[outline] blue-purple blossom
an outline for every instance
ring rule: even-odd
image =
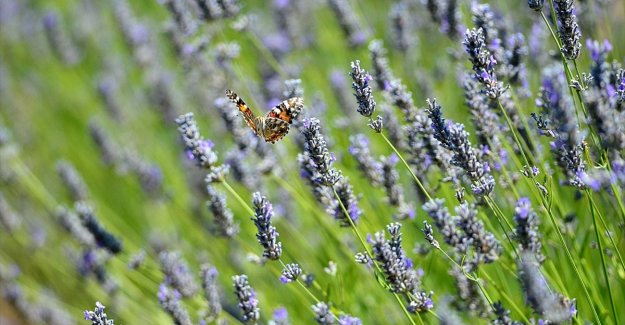
[[[403,189],[399,183],[399,174],[395,166],[399,160],[398,156],[394,153],[389,156],[381,158],[383,177],[383,185],[386,191],[387,199],[390,205],[398,208],[398,213],[394,214],[394,218],[398,220],[402,220],[414,217],[414,209],[405,201]]]
[[[408,310],[414,313],[426,311],[434,307],[431,298],[432,293],[426,293],[420,290],[420,275],[413,267],[412,262],[406,258],[405,254],[401,245],[402,241],[401,226],[399,223],[390,223],[386,228],[391,238],[387,239],[383,231],[377,232],[372,236],[368,236],[368,241],[371,246],[372,257],[377,263],[381,269],[391,292],[406,294],[409,298],[409,303]]]
[[[516,223],[516,227],[514,237],[521,247],[522,249],[533,253],[538,263],[542,263],[545,258],[541,251],[542,247],[540,240],[541,235],[538,228],[539,224],[538,215],[533,211],[530,200],[526,197],[522,197],[517,202],[515,209],[514,219]]]
[[[21,319],[29,323],[36,324],[61,325],[71,324],[75,321],[75,317],[73,317],[60,305],[50,295],[46,295],[45,291],[36,293],[41,296],[39,301],[35,302],[28,299],[25,291],[19,283],[13,279],[12,281],[1,277],[2,275],[0,271],[0,296],[3,300],[3,307],[8,305],[22,317]]]
[[[208,199],[206,204],[208,209],[212,214],[214,218],[214,224],[217,229],[217,233],[228,238],[232,238],[238,234],[239,226],[234,222],[234,218],[231,210],[227,207],[226,196],[210,184],[208,184],[206,188],[207,189]]]
[[[216,20],[230,17],[235,16],[240,12],[241,8],[238,0],[195,0],[195,1],[200,12],[200,18],[206,21],[212,21]]]
[[[540,270],[540,266],[532,252],[521,253],[518,263],[518,274],[525,297],[526,304],[532,308],[543,320],[555,323],[563,323],[571,320],[574,315],[571,311],[575,311],[574,305],[575,301],[569,299],[554,291],[550,287],[549,283]]]
[[[159,260],[161,269],[165,276],[165,283],[172,287],[184,297],[191,297],[197,292],[198,286],[190,270],[188,265],[181,255],[177,252],[172,252],[164,251],[159,254]]]
[[[282,272],[282,274],[280,278],[280,281],[285,284],[288,283],[295,281],[301,276],[303,272],[299,265],[295,263],[291,263],[293,264],[286,264]]]
[[[390,86],[391,81],[395,79],[395,78],[390,68],[387,56],[386,55],[386,51],[381,40],[376,39],[369,42],[368,49],[370,53],[372,64],[372,68],[374,79],[378,88],[385,91],[388,91]]]
[[[484,31],[482,28],[466,31],[463,43],[466,51],[469,54],[470,60],[473,65],[474,74],[473,77],[483,85],[485,94],[494,99],[498,99],[505,90],[502,83],[498,81],[494,70],[497,62],[491,53],[486,47]]]
[[[523,87],[527,85],[525,65],[523,61],[527,55],[527,48],[525,44],[525,37],[520,33],[516,33],[509,36],[506,40],[506,48],[503,59],[503,64],[500,72],[511,85],[517,85]]]
[[[69,33],[64,29],[60,14],[55,11],[50,10],[43,16],[43,27],[49,44],[52,50],[59,60],[65,64],[71,66],[76,64],[81,60],[81,55],[75,44],[71,38]]]
[[[289,325],[290,323],[288,316],[288,314],[287,309],[283,307],[278,307],[280,308],[275,309],[273,313],[272,319],[269,322],[270,325]]]
[[[195,161],[198,167],[210,170],[215,164],[217,161],[217,154],[213,149],[214,145],[212,141],[205,139],[201,136],[199,128],[197,126],[193,113],[188,113],[178,117],[176,121],[185,149],[188,158]]]
[[[358,105],[357,112],[364,116],[370,118],[374,111],[376,105],[369,82],[372,81],[372,77],[365,70],[360,67],[360,60],[351,62],[351,69],[350,75],[353,81],[352,86]]]
[[[468,139],[469,133],[465,131],[463,124],[457,123],[449,125],[442,116],[441,106],[437,104],[436,100],[428,100],[428,114],[432,122],[433,136],[440,142],[442,146],[453,152],[453,156],[450,163],[463,169],[472,182],[471,187],[474,193],[478,196],[484,196],[488,195],[493,191],[495,183],[493,176],[489,172],[489,166],[481,160],[479,154],[476,149],[472,147],[471,143]]]
[[[500,301],[493,303],[493,305],[494,313],[496,317],[492,322],[492,325],[523,325],[524,323],[522,322],[513,320],[510,316],[510,310],[505,309],[503,305]]]
[[[422,230],[424,234],[426,240],[434,247],[438,249],[440,249],[440,245],[433,235],[433,230],[431,226],[426,220],[422,223],[424,224],[424,228]]]
[[[320,302],[312,306],[312,309],[315,315],[315,320],[317,324],[324,325],[334,325],[336,316],[332,313],[329,306],[324,302]]]
[[[121,252],[122,248],[122,242],[116,237],[105,229],[99,222],[95,215],[91,206],[82,200],[81,202],[76,202],[75,207],[76,212],[82,222],[83,226],[92,234],[97,246],[105,249],[114,254]]]
[[[528,4],[529,8],[535,11],[540,12],[542,9],[544,4],[544,0],[528,0]]]
[[[502,252],[502,247],[494,235],[485,229],[482,221],[477,218],[477,212],[475,205],[464,202],[455,208],[456,215],[451,215],[448,209],[444,204],[444,200],[440,199],[434,199],[424,204],[423,209],[434,222],[434,224],[443,237],[444,241],[449,245],[453,247],[460,261],[461,256],[464,263],[464,268],[469,271],[473,270],[480,264],[491,263],[497,260]]]
[[[202,285],[203,293],[206,300],[207,305],[208,313],[204,318],[209,320],[216,319],[222,310],[222,305],[221,307],[219,288],[217,276],[218,276],[218,272],[216,268],[208,264],[202,264],[200,274]]]
[[[243,321],[249,324],[255,324],[260,317],[260,310],[258,307],[258,301],[256,297],[256,293],[253,288],[249,285],[247,275],[236,275],[232,277],[235,295],[237,296],[238,304],[239,309],[243,312]]]
[[[319,174],[317,182],[326,185],[333,185],[342,177],[339,171],[331,167],[334,160],[327,147],[327,144],[321,132],[320,122],[317,118],[303,119],[301,131],[305,140],[304,150],[309,156],[313,165],[314,171]]]
[[[409,10],[410,5],[405,2],[396,2],[391,7],[389,11],[389,21],[392,45],[402,53],[406,53],[416,42],[413,18]]]
[[[93,325],[113,325],[115,320],[111,319],[109,321],[107,314],[104,312],[105,306],[98,301],[96,303],[96,307],[93,311],[85,310],[84,312],[85,320],[90,320]]]
[[[345,314],[339,316],[338,323],[340,325],[362,325],[362,321],[358,318],[357,317]]]
[[[89,192],[84,180],[73,164],[68,161],[62,160],[57,163],[57,171],[64,184],[70,193],[71,197],[73,201],[82,201],[87,199],[89,195]]]
[[[170,315],[175,325],[191,325],[192,323],[189,315],[187,311],[182,304],[180,300],[181,296],[179,292],[175,289],[171,289],[164,283],[160,285],[157,295],[159,303],[164,310]]]
[[[558,23],[558,33],[562,46],[561,51],[565,58],[569,60],[575,60],[579,55],[581,47],[580,38],[581,38],[581,34],[576,15],[574,13],[575,9],[573,4],[573,0],[554,0],[553,2],[557,21]]]
[[[350,227],[352,223],[356,223],[362,213],[362,212],[358,204],[358,199],[353,192],[353,188],[348,178],[342,177],[336,184],[334,188],[338,197],[335,206],[327,206],[326,210],[332,214],[339,223],[341,227]],[[347,217],[343,208],[347,210]]]
[[[279,234],[273,226],[271,222],[273,215],[273,211],[272,204],[268,201],[266,197],[262,196],[258,191],[253,194],[253,201],[255,213],[251,220],[253,220],[258,230],[256,236],[259,243],[264,248],[263,257],[273,260],[278,260],[282,253],[282,246],[278,239]]]

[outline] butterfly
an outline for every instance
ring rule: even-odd
[[[230,101],[237,105],[238,109],[242,113],[246,123],[256,135],[262,138],[267,142],[275,143],[281,139],[287,134],[294,119],[296,119],[303,107],[303,99],[300,97],[293,97],[285,100],[268,112],[266,116],[260,116],[256,117],[244,101],[234,92],[228,89],[226,95]]]

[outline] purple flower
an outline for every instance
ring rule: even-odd
[[[288,313],[286,308],[282,307],[275,309],[273,315],[273,319],[278,321],[282,321],[287,320],[288,316]]]
[[[258,301],[256,298],[256,293],[253,288],[249,285],[247,275],[236,275],[232,277],[234,285],[235,293],[238,299],[238,306],[243,313],[243,320],[246,322],[253,323],[257,321],[260,317],[260,311],[258,307]]]
[[[273,260],[278,260],[282,253],[282,246],[278,239],[279,234],[273,226],[271,220],[273,216],[273,209],[271,203],[263,196],[258,192],[253,193],[253,202],[255,209],[255,214],[252,219],[258,230],[256,236],[259,243],[264,248],[263,257]]]
[[[518,200],[515,210],[519,218],[527,218],[528,215],[531,211],[531,203],[528,197],[523,197]]]

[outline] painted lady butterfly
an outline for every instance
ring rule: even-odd
[[[291,122],[297,118],[303,107],[303,100],[300,96],[287,99],[268,112],[266,116],[262,116],[256,117],[244,101],[233,91],[228,89],[225,93],[231,102],[235,103],[242,114],[247,124],[253,131],[256,135],[268,142],[274,143],[284,137],[289,132]]]

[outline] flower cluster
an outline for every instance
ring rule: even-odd
[[[209,175],[213,175],[210,180],[217,180],[222,179],[227,170],[216,165],[217,159],[217,154],[213,149],[214,145],[212,141],[204,139],[201,135],[196,123],[193,113],[188,113],[178,117],[176,121],[180,135],[184,144],[187,155],[190,159],[195,161],[197,166],[209,171]]]
[[[327,213],[335,218],[339,222],[342,227],[348,227],[359,218],[361,211],[358,205],[358,200],[353,191],[352,186],[347,178],[342,176],[340,172],[332,167],[335,157],[328,151],[326,142],[320,131],[320,124],[319,120],[314,118],[304,120],[302,132],[305,140],[304,145],[305,152],[298,155],[298,162],[300,166],[302,177],[306,179],[311,186],[314,194],[318,201],[324,206]]]
[[[226,196],[208,183],[207,188],[208,200],[206,204],[208,209],[213,215],[215,225],[219,234],[228,238],[232,238],[236,236],[239,230],[239,226],[234,221],[232,211],[227,207]]]
[[[218,273],[216,268],[211,266],[208,264],[203,264],[201,267],[200,274],[204,296],[207,302],[208,312],[204,319],[212,320],[216,318],[220,313],[222,309],[218,287],[217,277]]]
[[[553,2],[557,20],[558,22],[558,33],[562,46],[561,51],[565,58],[569,60],[576,60],[580,53],[581,45],[580,41],[581,34],[576,15],[574,13],[575,9],[573,4],[573,0],[554,0]]]
[[[408,309],[413,313],[426,311],[433,308],[433,303],[431,299],[432,292],[428,294],[420,290],[420,276],[416,270],[412,267],[412,261],[407,258],[401,246],[402,239],[402,235],[400,231],[401,227],[400,223],[390,223],[386,228],[391,239],[387,239],[383,231],[376,232],[370,240],[373,260],[377,262],[384,273],[385,278],[390,287],[390,291],[396,293],[402,293],[410,297]]]
[[[187,264],[178,252],[174,252],[162,251],[159,256],[160,267],[165,276],[165,284],[171,286],[184,297],[191,297],[197,292],[198,286],[192,274],[191,273]]]
[[[454,248],[459,260],[464,257],[464,268],[469,271],[474,270],[480,264],[487,263],[491,263],[497,260],[502,252],[502,248],[500,244],[493,234],[485,230],[482,221],[477,219],[477,211],[474,205],[464,202],[455,208],[456,215],[452,216],[444,205],[444,200],[440,199],[435,199],[424,204],[423,209],[434,222],[434,224],[438,230],[443,236],[445,242],[449,245]]]
[[[97,246],[105,249],[114,254],[121,252],[122,248],[122,244],[120,240],[112,234],[103,228],[94,214],[92,207],[85,202],[77,202],[75,206],[76,213],[82,222],[85,229],[89,231],[93,237]]]
[[[352,84],[352,88],[354,91],[354,95],[357,99],[358,105],[357,111],[363,116],[370,118],[375,110],[376,103],[373,97],[371,87],[368,83],[373,79],[365,70],[360,67],[360,60],[351,62],[351,70],[350,75],[353,81]]]
[[[281,275],[280,279],[282,283],[289,283],[295,281],[301,276],[303,272],[299,265],[295,263],[291,264],[287,264],[284,268]]]
[[[249,285],[247,275],[236,275],[232,277],[235,294],[238,300],[238,306],[243,313],[243,319],[246,323],[253,324],[260,318],[260,311],[258,307],[258,301],[256,298],[256,293],[253,288]]]
[[[465,34],[465,39],[463,43],[473,65],[474,74],[474,78],[483,85],[485,93],[491,98],[498,99],[505,90],[502,83],[498,81],[494,69],[497,62],[493,56],[486,47],[484,31],[481,27],[478,29],[467,30]]]
[[[258,192],[253,193],[253,201],[255,213],[251,220],[253,220],[258,230],[256,237],[260,245],[264,247],[263,257],[273,260],[279,260],[282,253],[282,245],[278,240],[279,233],[277,232],[275,227],[272,226],[271,220],[273,216],[273,211],[272,204],[263,196]]]
[[[180,294],[177,290],[169,288],[166,284],[161,284],[157,295],[159,303],[164,310],[170,315],[174,323],[178,325],[190,325],[193,324],[187,311],[182,304],[180,300]]]
[[[537,314],[540,315],[543,322],[554,323],[561,323],[566,322],[573,318],[576,314],[575,299],[571,300],[552,290],[549,286],[547,281],[541,271],[533,253],[527,252],[521,255],[518,264],[518,274],[523,290],[527,304],[532,307]]]
[[[542,264],[545,258],[541,251],[542,245],[540,241],[541,236],[538,229],[539,221],[537,214],[532,210],[530,199],[523,197],[518,200],[515,209],[514,219],[516,223],[515,236],[516,240],[524,251],[528,251],[533,253],[538,263]]]
[[[313,165],[312,166],[316,175],[310,175],[313,182],[325,185],[332,185],[342,178],[341,173],[332,167],[332,163],[334,162],[334,157],[328,150],[326,141],[321,133],[320,121],[314,117],[303,121],[302,133],[305,139],[304,154],[308,156]]]
[[[429,117],[432,121],[432,127],[434,131],[433,136],[440,142],[442,146],[453,152],[452,164],[463,169],[472,182],[471,186],[474,193],[479,196],[487,196],[493,191],[495,183],[494,178],[489,174],[490,167],[481,160],[477,152],[472,146],[468,138],[469,134],[465,130],[463,124],[457,123],[449,126],[442,116],[441,106],[437,104],[436,100],[427,100]]]
[[[92,325],[113,325],[115,320],[109,320],[107,314],[104,312],[105,306],[98,301],[96,303],[96,308],[92,311],[85,310],[84,312],[85,320],[90,320],[92,323]]]

